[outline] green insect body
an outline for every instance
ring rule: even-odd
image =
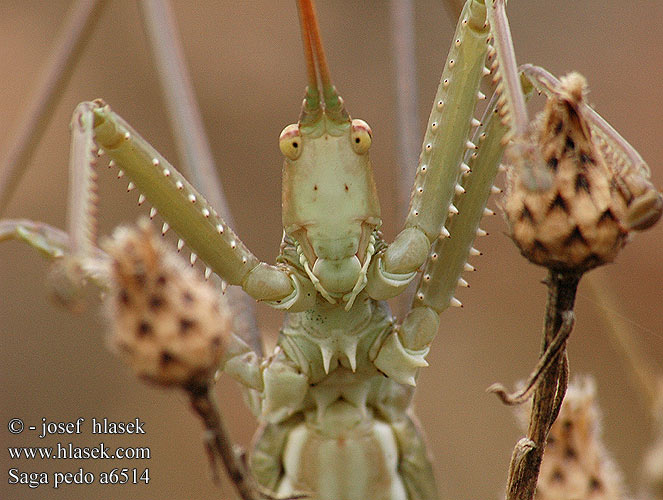
[[[430,246],[448,235],[445,225],[455,197],[459,194],[467,166],[480,162],[470,138],[487,48],[486,8],[481,1],[469,1],[462,15],[431,117],[405,228],[389,246],[380,236],[380,209],[369,158],[371,132],[366,122],[351,119],[321,64],[322,100],[317,96],[316,75],[311,76],[299,123],[285,128],[279,142],[285,157],[283,169],[283,214],[284,240],[276,266],[259,262],[198,192],[176,170],[119,117],[101,102],[81,110],[80,121],[90,120],[93,138],[200,259],[231,285],[239,285],[254,298],[288,311],[275,353],[263,363],[245,342],[234,336],[223,361],[224,370],[249,388],[254,412],[264,422],[251,455],[251,465],[258,482],[282,495],[311,490],[319,499],[420,499],[436,497],[436,486],[424,444],[409,411],[415,380],[438,326],[438,313],[456,300],[451,295],[464,268],[490,189],[473,198],[463,212],[474,220],[474,226],[453,239],[456,247],[429,257]],[[428,259],[415,307],[399,326],[383,300],[400,294]],[[453,274],[449,287],[429,287],[430,275]],[[502,130],[486,142],[486,150],[501,149]],[[488,168],[488,188],[497,170]],[[304,7],[304,23],[313,24]],[[314,44],[318,33],[309,28]]]
[[[250,406],[262,423],[248,461],[258,483],[282,496],[308,491],[319,500],[408,500],[437,498],[437,489],[423,439],[410,409],[416,378],[439,326],[439,314],[450,305],[461,305],[452,295],[474,250],[472,246],[506,144],[518,128],[512,116],[518,105],[514,91],[501,82],[500,68],[512,68],[500,32],[491,32],[493,1],[468,0],[461,15],[428,123],[404,228],[389,245],[378,232],[382,221],[370,160],[371,130],[363,120],[351,119],[329,78],[311,3],[301,0],[300,7],[303,37],[309,72],[309,83],[299,122],[285,127],[278,142],[285,157],[283,168],[283,242],[275,266],[260,261],[189,182],[120,117],[101,101],[81,104],[74,115],[74,149],[82,149],[71,162],[76,173],[75,213],[89,213],[91,168],[88,154],[98,145],[145,198],[208,267],[230,285],[240,286],[250,297],[287,312],[275,352],[263,360],[242,338],[232,335],[222,362],[223,370],[247,388]],[[69,238],[52,228],[23,221],[0,224],[0,238],[12,237],[25,240],[50,257],[72,256],[86,274],[104,285],[103,259],[85,229]],[[385,300],[400,294],[423,268],[412,306],[401,323],[396,323]],[[481,80],[492,73],[498,83],[496,97],[489,103],[481,123],[474,118]],[[534,86],[525,80],[516,94],[531,92]],[[495,50],[489,43],[491,35],[496,38]],[[518,80],[514,67],[509,81]],[[84,219],[77,226],[90,226]]]

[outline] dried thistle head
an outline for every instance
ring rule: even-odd
[[[533,123],[528,136],[507,155],[512,160],[508,170],[504,209],[513,240],[528,259],[534,263],[559,271],[583,272],[592,268],[612,261],[626,242],[629,229],[627,217],[627,202],[622,191],[618,188],[616,175],[593,140],[591,130],[581,111],[586,85],[585,78],[575,72],[561,79],[555,96],[549,99],[543,112]],[[533,189],[528,183],[529,176],[521,164],[539,165],[543,161],[551,175],[551,184],[544,189]]]
[[[110,258],[111,288],[108,300],[108,308],[111,321],[111,341],[138,376],[161,385],[184,385],[194,382],[203,382],[212,378],[217,368],[224,349],[225,339],[230,335],[231,318],[223,296],[168,249],[145,221],[138,228],[124,227],[116,229],[112,238],[103,245]]]
[[[594,382],[590,377],[575,381],[570,385],[558,417],[550,431],[540,471],[537,487],[536,500],[566,500],[575,499],[616,500],[625,498],[621,474],[604,447],[601,436],[600,413],[596,400],[596,391]]]

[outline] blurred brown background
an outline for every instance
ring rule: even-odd
[[[44,280],[49,265],[26,245],[10,242],[0,246],[0,499],[100,498],[190,500],[233,497],[229,487],[218,490],[211,484],[199,426],[181,395],[144,386],[104,347],[105,327],[97,306],[76,317],[51,304]],[[491,235],[476,244],[486,254],[472,261],[479,271],[469,276],[471,289],[458,292],[465,307],[444,312],[441,330],[429,357],[431,367],[422,372],[415,404],[435,459],[436,472],[444,498],[501,498],[512,447],[521,435],[511,411],[483,391],[495,380],[511,385],[528,373],[536,360],[544,302],[543,271],[526,263],[506,236],[500,216],[484,222]],[[283,126],[296,120],[306,80],[294,2],[197,2],[174,2],[188,62],[240,237],[260,258],[273,261],[280,241],[280,155],[276,139]],[[519,62],[539,63],[557,74],[580,69],[590,81],[592,103],[641,153],[653,168],[655,184],[662,186],[663,86],[663,3],[647,1],[512,0],[508,10]],[[64,228],[70,114],[78,102],[102,96],[165,155],[177,163],[158,84],[134,1],[116,0],[108,6],[49,125],[46,135],[5,216],[33,218]],[[367,120],[375,132],[372,153],[388,239],[393,238],[403,220],[394,203],[398,118],[395,112],[394,70],[387,1],[331,1],[318,5],[332,75],[353,116]],[[606,440],[634,490],[638,480],[641,455],[652,435],[647,410],[630,380],[628,367],[602,330],[609,313],[596,307],[584,282],[577,303],[578,322],[570,343],[571,373],[593,373],[597,379]],[[0,147],[4,147],[26,104],[35,78],[71,1],[4,0],[0,2],[0,66],[3,75],[0,96]],[[151,446],[152,459],[144,462],[8,461],[6,444],[28,446],[56,443],[28,434],[10,438],[5,426],[11,417],[22,417],[28,425],[39,425],[43,416],[50,420],[75,420],[78,416],[128,420],[139,417],[146,422],[147,436],[102,440],[109,446]],[[662,264],[663,224],[633,240],[614,265],[594,272],[608,281],[643,350],[659,368],[663,357]],[[455,25],[439,1],[416,1],[417,58],[420,98],[420,126],[423,130]],[[151,469],[149,486],[66,486],[58,490],[7,485],[7,470],[12,466],[24,471],[105,471],[124,466]],[[101,233],[150,209],[136,209],[137,195],[103,169],[101,175]],[[247,444],[255,425],[232,382],[223,377],[218,394],[235,440]],[[281,314],[260,307],[260,322],[267,337],[275,337]],[[59,440],[81,446],[96,444],[101,440],[88,432]]]

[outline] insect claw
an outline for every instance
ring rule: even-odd
[[[108,164],[108,168],[111,168],[115,166],[115,162],[112,160],[110,160]]]
[[[442,226],[440,233],[440,236],[444,238],[450,238],[451,236],[450,232],[448,230],[445,226]]]
[[[118,177],[118,179],[123,177],[124,175],[124,171],[122,170],[118,170],[117,179]]]
[[[127,192],[129,192],[133,190],[134,188],[135,190],[135,186],[133,182],[129,182],[127,189]]]
[[[480,91],[477,94],[478,101],[479,100],[484,100],[486,99],[486,95]]]
[[[483,76],[488,76],[491,72],[492,71],[488,68],[484,66],[483,71],[482,69]]]
[[[190,256],[190,262],[191,266],[193,266],[197,260],[197,256],[196,254],[192,252]]]
[[[454,215],[459,213],[458,209],[457,208],[454,204],[450,204],[449,209],[449,213]]]
[[[469,254],[472,256],[479,256],[483,254],[477,249],[473,247],[470,248]]]
[[[464,194],[466,192],[464,188],[459,184],[457,183],[455,187],[455,193],[458,195]]]
[[[502,192],[502,190],[497,186],[493,185],[491,188],[491,194],[498,194]]]
[[[486,231],[480,228],[478,228],[476,232],[476,235],[479,236],[486,236],[489,234]]]
[[[481,125],[481,123],[478,119],[474,118],[472,118],[471,122],[471,126],[473,127],[477,127]]]
[[[466,262],[464,265],[464,271],[468,272],[472,272],[476,271],[476,268],[470,264]]]
[[[463,306],[461,302],[457,298],[453,297],[452,297],[449,304],[450,306],[455,307],[462,308]]]
[[[212,271],[211,268],[207,267],[206,267],[204,272],[204,276],[205,280],[208,280],[211,275]]]
[[[467,149],[477,149],[477,146],[472,142],[468,140],[465,145]]]
[[[465,163],[461,163],[461,166],[460,166],[462,174],[468,174],[471,170],[469,166]]]
[[[189,201],[192,203],[196,203],[196,196],[192,193],[191,192],[188,196]]]
[[[458,281],[458,285],[462,287],[469,288],[469,285],[467,281],[462,278],[459,278]]]
[[[169,227],[168,223],[164,222],[162,226],[162,230],[161,231],[162,235],[165,235],[169,228]]]
[[[159,167],[160,162],[158,158],[153,158],[152,161],[153,166],[157,167],[158,165]]]
[[[157,209],[153,207],[150,209],[150,213],[149,215],[150,219],[154,219],[154,218],[157,214]]]
[[[177,247],[177,251],[180,252],[184,246],[184,241],[182,239],[178,239]]]
[[[138,205],[140,206],[144,203],[146,198],[145,197],[143,194],[140,194],[138,200]]]
[[[484,210],[483,215],[486,216],[490,216],[495,215],[495,212],[492,210],[486,207]]]

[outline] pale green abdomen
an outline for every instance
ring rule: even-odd
[[[395,435],[390,425],[374,418],[369,414],[362,417],[354,406],[342,401],[337,401],[327,411],[323,422],[315,425],[313,415],[292,429],[287,439],[283,457],[284,475],[278,487],[279,495],[300,491],[316,491],[315,500],[404,500],[408,498],[403,482],[398,472],[399,456]]]

